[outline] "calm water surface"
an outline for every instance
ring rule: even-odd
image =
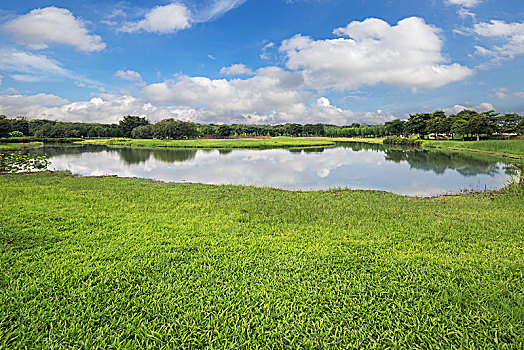
[[[267,186],[291,190],[317,190],[341,187],[381,190],[408,195],[433,195],[458,192],[462,190],[501,188],[510,178],[508,165],[493,157],[467,153],[429,150],[391,148],[386,146],[357,143],[342,143],[333,148],[246,150],[148,149],[108,148],[104,146],[46,147],[39,152],[48,154],[52,170],[69,170],[75,174],[94,176],[107,175],[145,178],[171,182],[189,182],[209,184],[231,184]]]

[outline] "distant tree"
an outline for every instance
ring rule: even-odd
[[[476,135],[477,141],[481,140],[480,139],[480,134],[492,134],[495,129],[495,125],[493,121],[489,119],[484,115],[478,114],[471,118],[468,122],[468,128],[471,133]]]
[[[210,136],[217,135],[217,128],[215,125],[211,124],[206,124],[202,125],[199,125],[198,128],[199,134],[203,136]]]
[[[431,114],[431,119],[427,120],[426,129],[427,133],[431,133],[435,134],[435,137],[438,141],[439,137],[439,134],[444,133],[448,133],[450,128],[445,113],[442,111],[437,111]]]
[[[141,117],[128,115],[123,117],[123,118],[124,119],[119,122],[119,127],[121,135],[125,137],[130,137],[133,129],[139,126],[146,125],[150,124],[148,120],[144,117]]]
[[[29,123],[24,117],[17,117],[16,119],[12,120],[11,121],[11,126],[13,131],[18,131],[22,133],[23,135],[30,136]]]
[[[302,134],[303,130],[303,129],[302,125],[295,123],[289,123],[291,124],[286,124],[284,128],[286,134],[290,135],[291,136],[299,136]]]
[[[396,120],[386,122],[385,125],[386,129],[386,133],[389,135],[400,136],[405,134],[405,122],[399,119],[394,119]]]
[[[458,134],[462,135],[462,141],[464,141],[464,138],[467,133],[468,129],[468,121],[457,116],[454,116],[453,121],[453,123],[451,127],[451,132],[454,134]]]
[[[497,124],[500,132],[508,134],[507,136],[509,139],[509,134],[512,133],[516,133],[518,129],[519,124],[523,118],[523,117],[516,113],[507,113],[507,114],[500,116],[497,121]]]
[[[325,133],[323,124],[307,124],[303,126],[303,133],[307,135],[308,136],[324,136]]]
[[[421,114],[419,113],[414,115],[410,115],[410,117],[405,124],[406,130],[410,133],[419,135],[419,137],[423,139],[427,133],[427,122],[432,118],[432,114],[428,113],[423,113]]]
[[[218,127],[217,134],[217,135],[223,137],[227,137],[231,135],[232,131],[231,127],[227,125],[221,125]]]
[[[0,115],[0,137],[8,137],[10,132],[12,131],[11,123],[9,119],[7,119],[7,117],[3,115]]]
[[[139,139],[152,139],[154,134],[153,133],[153,125],[143,125],[136,127],[132,130],[131,135],[132,138]]]
[[[518,134],[523,135],[524,133],[524,118],[522,118],[517,126],[516,131]]]

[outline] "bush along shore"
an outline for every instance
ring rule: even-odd
[[[412,146],[421,146],[422,144],[422,140],[409,138],[392,137],[388,137],[383,140],[383,144],[391,145]]]
[[[410,348],[520,348],[524,342],[524,249],[523,228],[524,196],[521,186],[513,185],[499,191],[424,199],[371,191],[334,190],[315,192],[291,192],[267,188],[157,183],[145,180],[108,177],[74,177],[62,173],[0,175],[0,316],[0,348],[124,348],[128,347],[241,348],[271,347],[280,348]]]

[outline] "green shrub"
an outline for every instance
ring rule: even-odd
[[[386,137],[388,138],[384,139],[383,144],[395,145],[412,146],[420,146],[423,142],[420,140],[408,138],[392,137]]]
[[[25,135],[21,132],[16,130],[14,131],[13,131],[9,133],[9,137],[22,137]]]

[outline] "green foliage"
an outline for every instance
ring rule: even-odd
[[[387,134],[390,135],[400,136],[405,134],[406,133],[405,128],[405,122],[401,120],[397,119],[385,123],[386,131]]]
[[[512,178],[510,182],[512,184],[521,185],[519,186],[524,186],[524,158],[523,158],[519,161],[521,162],[511,164],[513,171]]]
[[[197,126],[195,123],[180,121],[169,118],[170,119],[165,119],[153,125],[153,126],[150,130],[154,137],[159,138],[175,139],[192,138],[198,136],[198,131]]]
[[[519,132],[519,123],[523,122],[523,117],[516,113],[508,113],[498,118],[498,124],[500,132],[505,133],[515,133]]]
[[[9,133],[9,137],[24,137],[24,134],[22,132],[15,130],[17,131],[13,131]]]
[[[379,192],[342,190],[317,192],[289,192],[265,188],[155,183],[136,179],[67,177],[44,173],[24,176],[16,175],[0,176],[0,316],[0,347],[11,349],[30,348],[433,348],[504,349],[519,348],[524,342],[524,320],[522,215],[524,204],[522,192],[501,192],[427,199],[410,198]]]
[[[154,136],[154,130],[153,125],[143,125],[136,127],[132,130],[131,135],[132,138],[137,139],[152,139]]]
[[[217,135],[223,137],[227,137],[231,135],[232,131],[230,126],[226,125],[219,125],[217,131]]]
[[[22,172],[28,171],[41,170],[46,169],[50,162],[46,159],[46,156],[35,156],[28,154],[24,154],[16,153],[6,154],[0,153],[0,174]]]
[[[410,146],[420,146],[423,142],[420,140],[409,138],[389,137],[388,137],[383,140],[383,144],[395,145]]]
[[[8,137],[10,132],[12,130],[10,121],[4,115],[0,115],[0,137]]]
[[[418,113],[414,115],[410,115],[410,117],[405,124],[405,128],[409,133],[414,134],[418,134],[422,139],[427,133],[427,129],[428,121],[432,118],[432,114],[428,113]]]
[[[149,121],[144,117],[132,116],[128,115],[123,117],[123,118],[119,123],[120,135],[118,136],[130,137],[133,129],[140,126],[147,125],[149,124]]]

